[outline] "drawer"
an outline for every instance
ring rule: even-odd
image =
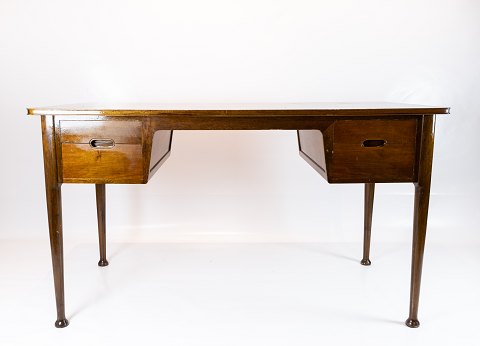
[[[91,144],[73,143],[61,143],[62,165],[62,172],[63,182],[68,183],[143,183],[143,169],[142,144],[121,144],[115,143],[114,147],[104,148],[94,148]]]
[[[82,143],[87,144],[93,139],[107,139],[112,140],[116,143],[127,144],[142,144],[142,122],[140,121],[133,120],[87,121],[64,120],[60,121],[61,143]]]
[[[417,126],[417,119],[405,120],[340,120],[335,122],[333,126],[333,136],[327,139],[326,152],[328,166],[327,169],[328,181],[334,183],[377,182],[411,182],[415,180],[416,172]]]

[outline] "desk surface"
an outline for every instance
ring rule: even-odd
[[[441,114],[449,114],[449,108],[445,107],[428,106],[411,104],[376,102],[352,103],[345,102],[341,103],[168,103],[146,104],[117,104],[113,105],[103,104],[77,104],[43,107],[36,107],[28,108],[28,115],[83,115],[106,116],[158,116],[179,115],[200,116],[204,115],[224,117],[233,116],[290,116],[294,115],[305,116],[336,116],[340,115],[371,116],[384,116],[418,114],[426,115]]]

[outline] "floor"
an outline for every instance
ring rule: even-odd
[[[480,274],[480,252],[477,245],[447,247],[439,244],[427,244],[420,308],[421,328],[412,330],[403,324],[408,312],[410,268],[410,245],[393,243],[373,244],[372,267],[360,266],[361,244],[343,243],[216,243],[112,243],[108,249],[110,265],[104,268],[97,267],[98,256],[97,243],[71,243],[65,250],[66,310],[71,325],[64,329],[54,329],[55,312],[50,258],[48,240],[22,242],[5,240],[0,242],[0,345],[206,345],[210,346],[263,345],[429,345],[480,345]]]

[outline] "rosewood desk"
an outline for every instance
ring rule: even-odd
[[[408,327],[419,327],[417,316],[429,201],[434,139],[434,120],[436,114],[449,114],[449,108],[402,104],[380,103],[291,103],[287,104],[165,104],[116,106],[88,105],[74,105],[28,109],[28,115],[39,115],[41,119],[47,205],[57,313],[56,328],[69,325],[65,315],[61,183],[87,183],[96,185],[96,194],[100,255],[99,266],[106,266],[105,184],[146,184],[170,154],[173,130],[297,130],[300,155],[330,183],[365,183],[364,243],[362,265],[371,265],[369,257],[371,226],[375,183],[413,183],[415,187],[409,317],[406,321]]]

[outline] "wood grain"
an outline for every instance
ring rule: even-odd
[[[112,149],[97,149],[93,148],[88,144],[83,144],[63,143],[62,149],[63,183],[93,183],[97,184],[114,183],[126,184],[145,183],[143,176],[143,169],[142,146],[139,144],[116,144]]]
[[[173,134],[173,131],[163,130],[159,130],[154,133],[152,143],[151,157],[149,165],[149,180],[153,175],[158,170],[168,157],[170,153]]]
[[[297,132],[300,156],[306,160],[321,176],[328,180],[327,171],[327,167],[325,155],[324,137],[320,130],[299,130]]]
[[[61,141],[63,143],[88,143],[93,139],[113,139],[116,143],[129,144],[139,144],[142,140],[141,131],[142,121],[117,121],[113,120],[107,121],[73,121],[65,121],[60,121]]]
[[[412,182],[416,179],[417,127],[418,120],[413,119],[395,120],[337,120],[332,125],[321,131],[311,130],[298,130],[300,155],[330,183],[359,183],[382,182]],[[385,144],[380,147],[365,147],[365,142],[370,140],[384,140]]]
[[[234,116],[282,116],[289,115],[310,116],[314,115],[333,116],[344,115],[367,116],[385,116],[415,114],[445,114],[449,112],[449,108],[443,107],[418,105],[398,103],[376,102],[352,103],[346,102],[330,103],[313,102],[309,103],[175,103],[109,105],[105,104],[78,104],[43,107],[34,107],[28,108],[28,115],[46,115],[50,114],[61,115],[88,115],[121,116],[162,116],[167,117],[171,115],[223,117]]]
[[[106,256],[106,188],[105,184],[95,184],[96,195],[97,215],[98,229],[99,243],[99,247],[100,259],[97,266],[103,267],[108,266],[108,262]]]
[[[56,130],[54,116],[41,116],[42,139],[44,163],[45,179],[45,187],[46,195],[51,253],[53,270],[57,317],[55,324],[56,328],[62,328],[68,326],[69,322],[66,318],[65,313],[64,274],[63,243],[62,211],[61,194],[61,184],[57,175],[57,156],[55,140],[56,136]]]
[[[366,266],[371,265],[370,254],[371,233],[372,223],[373,209],[374,199],[375,183],[365,183],[364,202],[364,238],[363,257],[361,261],[361,264]]]
[[[333,183],[411,182],[415,181],[415,167],[417,124],[417,120],[364,120],[352,121],[337,121],[334,125],[332,161],[328,168],[328,182]],[[365,140],[385,140],[385,145],[381,147],[364,147]]]
[[[422,133],[419,160],[419,167],[418,180],[415,184],[414,215],[413,230],[412,252],[410,300],[409,318],[405,321],[406,325],[412,328],[419,328],[418,312],[420,289],[423,264],[423,260],[426,236],[430,191],[434,143],[434,116],[424,116],[422,124]]]

